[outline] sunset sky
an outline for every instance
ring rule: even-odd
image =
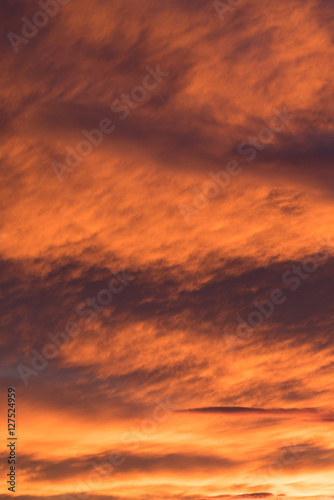
[[[334,0],[125,0],[1,0],[0,132],[1,183],[0,210],[1,303],[0,499],[43,500],[141,500],[334,499],[333,311],[334,253],[333,201],[334,105]],[[15,494],[7,490],[7,387],[17,389],[17,481]]]

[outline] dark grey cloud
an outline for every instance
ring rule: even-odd
[[[159,336],[173,336],[173,330],[181,327],[190,332],[191,326],[196,324],[196,330],[190,334],[202,339],[221,338],[226,330],[234,335],[238,324],[237,319],[239,315],[246,320],[250,312],[255,310],[254,301],[267,301],[272,290],[279,288],[283,290],[287,298],[285,303],[277,307],[271,317],[265,320],[270,327],[264,337],[261,328],[255,328],[247,342],[235,345],[236,349],[245,349],[250,341],[264,346],[275,345],[288,341],[292,345],[307,345],[315,351],[333,349],[330,323],[332,319],[331,292],[333,284],[333,259],[318,268],[294,293],[282,281],[282,274],[295,263],[288,261],[257,268],[252,261],[211,259],[212,269],[198,272],[196,276],[190,275],[178,266],[171,267],[159,263],[146,269],[131,269],[127,271],[136,277],[112,303],[96,316],[102,327],[99,340],[114,335],[127,325],[142,321],[148,321],[157,326]],[[81,321],[76,312],[77,306],[89,297],[96,297],[99,291],[107,286],[112,269],[121,270],[120,262],[115,257],[115,266],[87,265],[78,258],[50,264],[50,272],[41,272],[41,262],[1,262],[1,308],[3,333],[1,351],[6,357],[4,371],[14,369],[18,363],[27,364],[31,357],[30,350],[35,347],[39,352],[48,340],[48,333],[62,332],[68,321]],[[190,360],[186,365],[174,366],[173,371],[168,365],[152,370],[148,369],[111,377],[108,381],[113,388],[115,395],[130,384],[158,384],[170,377],[182,376],[194,369],[199,369],[198,361]],[[302,382],[290,380],[288,384],[275,388],[285,395],[286,401],[299,402],[313,395],[305,393]],[[52,370],[60,369],[57,377],[60,384],[68,378],[76,377],[80,369],[66,370],[59,358],[49,363]],[[82,375],[94,377],[94,360],[91,367],[82,367]],[[84,330],[81,337],[83,342],[91,340],[89,330]],[[261,388],[248,386],[249,394]],[[208,323],[211,327],[208,333]]]
[[[142,28],[131,43],[124,35],[127,18],[127,7],[108,5],[100,0],[106,14],[113,18],[116,10],[120,22],[101,44],[88,37],[76,36],[66,47],[66,56],[62,59],[50,57],[49,49],[54,45],[56,33],[66,26],[66,16],[71,16],[71,6],[63,6],[55,19],[39,32],[19,54],[12,54],[6,64],[15,68],[12,84],[21,80],[29,81],[32,85],[21,93],[12,118],[18,121],[26,115],[27,107],[32,104],[28,130],[38,130],[48,136],[68,133],[69,141],[84,128],[95,128],[102,118],[110,115],[109,105],[120,93],[129,92],[134,85],[140,84],[146,64],[159,64],[171,74],[168,80],[138,109],[124,122],[117,122],[118,130],[106,139],[102,148],[108,147],[124,154],[134,148],[168,168],[208,171],[223,168],[229,159],[238,159],[247,167],[247,162],[237,154],[238,144],[268,125],[260,115],[246,116],[242,126],[216,119],[215,106],[208,102],[200,107],[189,102],[181,113],[177,104],[196,66],[197,45],[201,43],[201,37],[190,47],[185,48],[171,43],[168,35],[153,36],[145,16],[145,9],[139,13],[142,23]],[[275,144],[267,146],[250,166],[265,178],[283,174],[309,181],[311,177],[324,191],[333,190],[333,178],[331,160],[333,156],[332,113],[326,102],[322,102],[320,89],[318,110],[290,109],[301,129],[276,134]],[[245,37],[245,23],[254,18],[259,21],[261,15],[250,2],[239,6],[222,27],[214,8],[201,0],[189,3],[185,0],[173,3],[173,8],[186,12],[201,13],[203,26],[206,20],[217,21],[217,27],[208,33],[202,30],[200,36],[207,41],[207,36],[219,42],[233,32],[235,43],[223,57],[224,61],[242,64],[250,59],[255,69],[259,61],[272,58],[275,53],[275,35],[278,28],[272,26]],[[8,17],[7,25],[11,26],[17,16],[18,25],[22,14],[32,15],[38,5],[25,2],[16,2],[10,7],[3,7]],[[73,87],[79,79],[87,77],[80,65],[81,59],[93,65],[97,84],[88,85],[69,98],[67,88]],[[153,2],[148,2],[157,19],[171,8],[170,4],[157,5]],[[322,17],[329,9],[327,3],[319,1],[318,14]],[[230,109],[232,104],[226,101],[224,108],[229,110],[229,114],[240,113],[240,109]],[[278,67],[267,77],[271,82],[277,80]],[[198,17],[197,18],[189,26],[189,30],[196,34]],[[56,89],[56,97],[48,98],[47,88]],[[261,81],[261,86],[257,81],[259,95],[269,82]],[[50,162],[60,153],[50,149]],[[97,88],[103,84],[104,92],[102,98]],[[316,179],[311,170],[316,167],[319,174]],[[217,97],[224,99],[217,87]],[[8,52],[13,52],[7,39]],[[50,140],[45,136],[45,149]],[[58,44],[67,43],[58,37]],[[131,142],[132,148],[123,148]],[[21,61],[18,66],[16,56]],[[273,107],[281,104],[273,102]],[[279,171],[276,165],[280,161]]]
[[[64,480],[69,478],[85,480],[86,476],[94,471],[94,465],[108,462],[111,466],[110,458],[121,455],[122,461],[120,465],[110,468],[106,476],[124,475],[136,473],[147,473],[168,472],[176,474],[191,474],[192,470],[198,472],[209,469],[213,471],[225,470],[228,469],[232,470],[238,467],[240,463],[229,458],[225,458],[220,456],[180,453],[154,454],[136,454],[122,453],[122,450],[117,450],[111,449],[102,454],[96,455],[82,455],[74,461],[72,458],[64,460],[57,461],[46,458],[36,460],[32,456],[24,455],[20,457],[20,469],[23,474],[29,474],[30,478],[42,481],[51,480],[56,482]]]
[[[225,414],[234,413],[249,413],[264,414],[262,413],[271,414],[286,414],[311,413],[315,413],[318,411],[313,408],[262,408],[240,407],[225,407],[214,407],[194,408],[179,410],[177,410],[181,412],[216,413],[227,413]]]

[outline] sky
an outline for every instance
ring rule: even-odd
[[[103,0],[13,0],[1,2],[0,224],[1,311],[0,500],[181,500],[334,499],[333,312],[332,298],[334,263],[333,203],[334,103],[333,97],[334,9],[332,0],[168,0],[128,0],[122,3]],[[16,388],[16,492],[8,491],[7,388]]]

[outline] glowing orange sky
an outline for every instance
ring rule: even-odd
[[[13,48],[8,32],[22,36],[23,16],[30,21],[41,7],[36,1],[14,0],[0,5],[4,27],[1,42],[1,229],[1,395],[0,434],[5,444],[6,388],[16,386],[20,462],[16,495],[20,499],[171,500],[290,498],[334,499],[333,327],[332,297],[334,260],[333,201],[333,55],[334,9],[331,0],[234,0],[218,14],[212,1],[197,0],[143,1],[65,0],[34,36]],[[97,130],[102,120],[110,119],[114,128],[73,169],[68,167],[65,156],[87,138],[81,131]],[[33,352],[42,353],[52,334],[63,333],[68,322],[75,322],[76,332],[40,372],[32,367]],[[246,335],[237,336],[238,318],[245,320],[278,289],[286,299]],[[118,290],[108,305],[87,306],[87,299],[98,301],[111,279]],[[1,499],[11,498],[5,482],[7,450],[1,446]],[[293,288],[297,265],[316,266]],[[24,382],[17,365],[36,370]],[[231,174],[225,187],[221,182],[232,163],[239,174]],[[131,278],[125,285],[114,277],[124,270]],[[56,178],[55,163],[67,166]]]

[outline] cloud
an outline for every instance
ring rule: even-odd
[[[121,449],[127,461],[111,481],[92,492],[92,499],[173,499],[317,497],[331,492],[331,409],[333,256],[321,264],[294,292],[281,276],[319,250],[319,240],[333,235],[332,209],[333,105],[333,7],[329,0],[298,0],[275,2],[244,0],[220,20],[212,3],[202,0],[108,2],[103,0],[70,1],[15,54],[5,34],[21,32],[24,16],[31,20],[40,4],[17,0],[1,5],[3,22],[1,86],[4,98],[1,107],[1,224],[0,257],[2,334],[0,344],[3,362],[0,374],[1,388],[17,387],[22,475],[18,494],[23,498],[58,498],[89,476],[93,459],[105,460],[110,449]],[[16,369],[19,363],[31,366],[33,348],[41,353],[51,333],[60,334],[68,321],[75,321],[82,331],[25,387]],[[74,148],[83,140],[82,129],[93,130],[104,117],[111,117],[117,129],[58,182],[51,162],[65,162],[67,145]],[[89,322],[77,314],[77,307],[106,287],[112,273],[124,269],[137,277]],[[274,289],[281,289],[287,298],[248,338],[238,339],[230,351],[224,334],[235,335],[239,316],[246,320],[259,302],[266,301]],[[142,84],[147,65],[171,74],[139,104],[132,99],[126,121],[109,108],[114,99],[127,99],[134,87]],[[275,109],[284,110],[296,116],[257,152],[252,162],[238,152],[239,144],[266,136],[260,132],[269,126]],[[229,160],[237,160],[243,171],[193,213],[187,225],[178,207],[200,205],[214,173],[222,171]],[[277,460],[285,446],[295,442],[306,447],[296,462],[273,476],[264,486],[255,475],[258,468]],[[178,408],[150,434],[144,432],[159,400],[168,398]],[[131,450],[135,437],[121,438],[132,431],[143,436],[136,454]]]
[[[236,407],[211,407],[206,408],[194,408],[178,411],[205,413],[254,413],[281,414],[293,414],[301,412],[309,413],[316,412],[316,410],[311,408],[258,408]]]

